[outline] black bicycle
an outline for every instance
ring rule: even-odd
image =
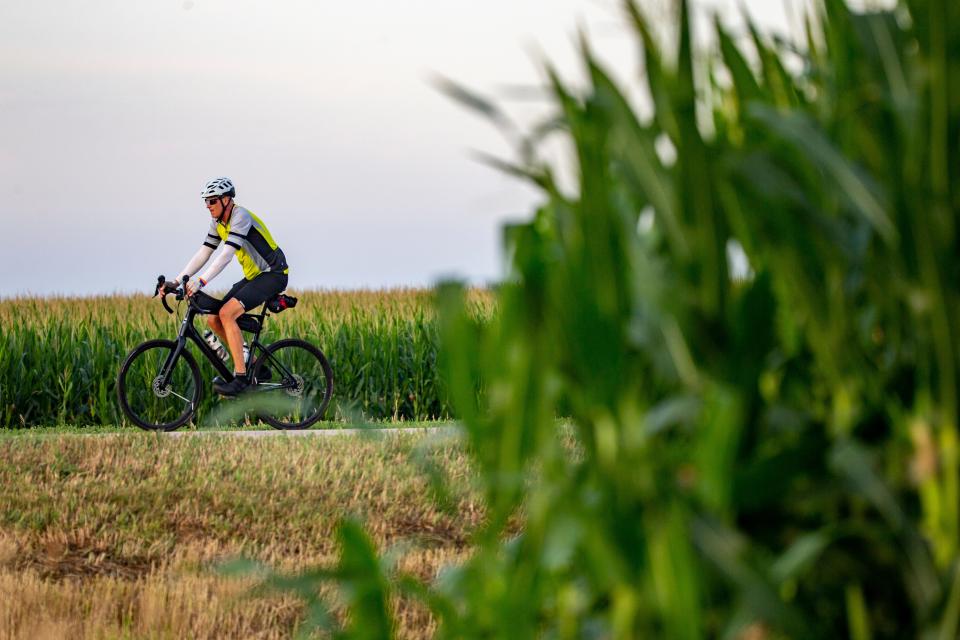
[[[160,299],[168,313],[175,313],[167,302],[167,295],[173,294],[178,302],[187,299],[188,305],[176,340],[155,339],[144,342],[131,351],[120,368],[117,383],[118,399],[123,412],[138,427],[148,430],[172,431],[187,423],[195,414],[202,395],[201,374],[196,360],[186,347],[188,340],[192,341],[225,381],[233,380],[233,372],[207,343],[193,325],[194,317],[217,312],[196,302],[201,295],[185,296],[183,287],[170,291],[164,291],[164,276],[159,276],[157,290],[165,292]],[[251,334],[246,365],[254,383],[241,397],[248,398],[259,418],[277,429],[306,429],[322,418],[334,391],[332,370],[324,354],[314,345],[299,339],[283,339],[265,346],[259,339],[270,310],[276,313],[296,303],[294,298],[280,294],[265,303],[259,313],[245,313],[237,319],[241,330]]]

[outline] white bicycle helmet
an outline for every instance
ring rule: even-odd
[[[205,198],[226,196],[233,197],[236,195],[235,188],[231,180],[226,177],[219,177],[207,182],[200,197]]]

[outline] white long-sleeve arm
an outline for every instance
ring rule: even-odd
[[[177,274],[177,282],[179,283],[184,275],[192,277],[207,261],[214,251],[207,245],[203,245],[184,267]]]
[[[207,284],[221,272],[236,254],[236,249],[230,245],[225,245],[222,251],[211,263],[200,277]]]

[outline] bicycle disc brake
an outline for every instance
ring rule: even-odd
[[[298,374],[292,374],[292,377],[295,384],[293,387],[287,388],[285,390],[288,395],[296,397],[300,396],[303,392],[305,387],[305,382],[302,376]]]
[[[160,398],[164,398],[170,395],[172,391],[172,386],[168,383],[165,387],[161,389],[160,384],[161,384],[162,376],[157,376],[154,380],[152,385],[153,391],[156,396]]]

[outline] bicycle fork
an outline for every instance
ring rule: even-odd
[[[155,389],[155,393],[161,393],[165,391],[179,398],[190,405],[190,409],[194,409],[194,405],[193,401],[180,395],[171,389],[167,389],[176,361],[180,356],[186,344],[186,329],[189,318],[189,313],[183,320],[180,331],[178,335],[177,344],[167,357],[160,369],[156,378]]]

